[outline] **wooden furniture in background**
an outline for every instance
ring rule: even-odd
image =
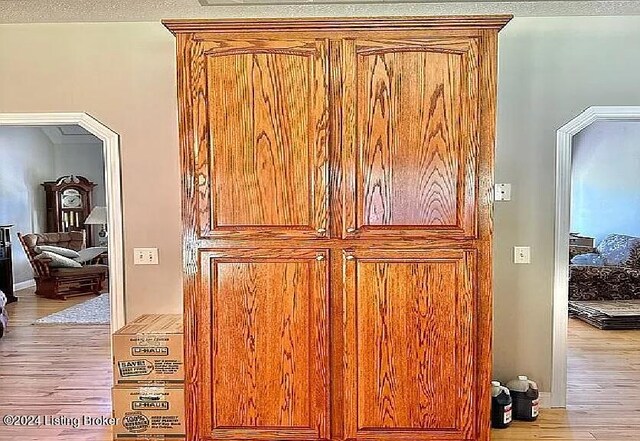
[[[46,198],[46,209],[47,213],[46,232],[52,233],[59,232],[86,231],[86,236],[87,246],[92,246],[92,226],[84,224],[85,219],[88,217],[93,207],[92,202],[92,192],[96,184],[81,176],[70,175],[61,177],[55,181],[45,182],[41,185],[44,187]]]
[[[584,236],[580,236],[576,234],[571,234],[569,242],[569,256],[570,260],[577,255],[582,254],[595,252],[595,238]]]
[[[595,248],[595,238],[591,237],[584,236],[580,236],[576,234],[571,234],[570,237],[570,243],[569,241],[570,246],[580,246],[584,247]]]
[[[79,268],[50,268],[48,259],[36,259],[37,254],[34,248],[38,245],[52,245],[72,249],[78,251],[85,247],[85,231],[74,231],[66,233],[17,234],[32,267],[36,284],[36,295],[54,299],[65,299],[75,296],[93,294],[97,295],[103,292],[106,286],[106,279],[108,272],[108,267],[104,265],[86,265]]]
[[[167,21],[166,26],[177,35],[180,126],[183,184],[187,440],[364,440],[370,441],[489,440],[492,318],[492,274],[491,241],[497,32],[511,18],[506,16],[466,17],[186,21]]]
[[[0,291],[4,292],[7,298],[7,303],[11,303],[18,300],[14,293],[12,266],[12,250],[10,234],[10,230],[14,225],[2,225],[0,228]]]

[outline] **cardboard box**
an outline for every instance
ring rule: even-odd
[[[183,335],[182,316],[177,314],[155,314],[153,315],[143,315],[114,333],[113,337],[113,348],[114,358],[113,362],[114,380],[114,385],[158,384],[163,385],[180,384],[184,383],[183,346]]]
[[[113,428],[113,440],[156,440],[160,439],[176,441],[185,439],[184,410],[184,389],[180,387],[146,386],[128,387],[116,386],[112,389],[113,411],[114,416],[117,420],[117,424]]]

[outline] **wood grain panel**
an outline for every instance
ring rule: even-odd
[[[345,46],[352,58],[343,62],[346,71],[343,98],[345,113],[343,125],[343,169],[352,188],[345,191],[345,237],[424,237],[443,236],[472,237],[475,233],[475,189],[477,102],[477,59],[468,54],[475,54],[476,40],[468,39],[453,39],[429,39],[403,42],[392,40],[346,42]]]
[[[200,235],[204,237],[267,238],[325,237],[328,226],[328,74],[328,42],[283,40],[271,45],[264,40],[195,40],[203,47],[203,54],[193,61],[194,70],[206,70],[205,92],[200,99],[207,110],[208,131],[197,152],[211,166],[199,176],[199,186],[203,187],[200,203]]]
[[[310,155],[307,128],[309,101],[301,98],[309,95],[308,77],[309,61],[306,57],[272,54],[245,54],[209,57],[209,94],[212,104],[209,108],[210,113],[213,153],[213,174],[215,181],[214,227],[243,226],[299,226],[310,225],[311,200],[309,196],[310,171],[309,167]],[[218,106],[227,110],[220,113]]]
[[[476,310],[476,319],[478,323],[476,359],[478,373],[476,386],[477,406],[476,429],[478,441],[487,441],[491,438],[490,423],[491,402],[490,397],[490,384],[493,360],[492,352],[493,330],[493,215],[496,111],[497,81],[497,32],[483,32],[483,37],[478,49],[478,56],[480,68],[480,106],[483,118],[477,129],[479,133],[478,186],[478,237],[478,306]]]
[[[201,346],[198,327],[199,315],[199,287],[196,275],[198,271],[197,250],[195,244],[198,228],[200,195],[196,193],[197,157],[194,143],[197,124],[196,109],[194,105],[194,93],[196,86],[193,76],[192,54],[196,51],[194,43],[187,35],[177,36],[177,53],[178,115],[179,119],[181,172],[182,178],[182,237],[183,259],[183,302],[184,308],[183,323],[184,327],[185,385],[185,424],[187,441],[199,441],[201,430],[201,414],[195,404],[203,394],[202,384],[198,380],[201,372],[200,367],[201,358],[209,343]]]
[[[210,335],[211,347],[210,364],[201,367],[208,373],[204,383],[209,386],[207,401],[211,403],[205,434],[215,439],[318,439],[328,437],[328,379],[328,277],[328,250],[246,249],[202,252],[202,262],[207,268],[201,282],[210,288],[210,301],[202,306],[211,312]]]
[[[345,252],[346,344],[346,438],[352,439],[392,440],[405,439],[408,434],[415,440],[464,439],[473,435],[473,412],[474,358],[473,327],[475,253],[471,251],[433,250],[423,252],[385,251],[375,249]]]

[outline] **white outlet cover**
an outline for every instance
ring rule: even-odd
[[[499,184],[495,184],[495,201],[510,201],[511,199],[511,184],[507,183],[503,183]]]
[[[158,248],[134,248],[134,265],[158,265]]]

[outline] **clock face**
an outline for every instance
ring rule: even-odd
[[[66,189],[62,194],[61,198],[62,204],[62,208],[82,208],[82,198],[78,190],[74,189]]]

